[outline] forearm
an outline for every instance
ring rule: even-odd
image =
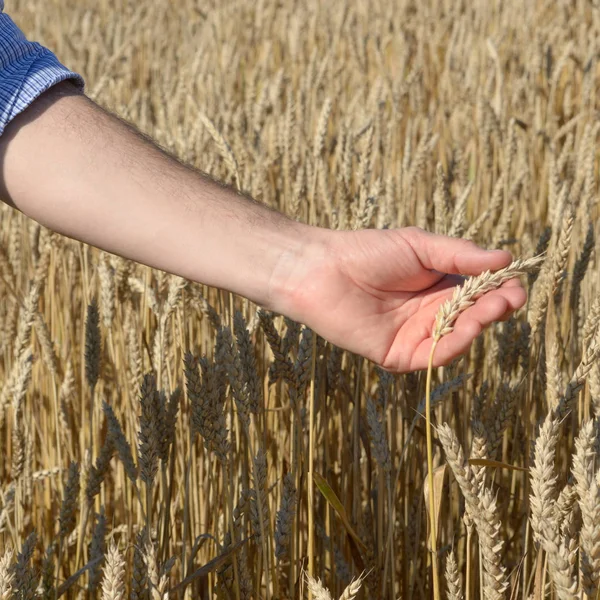
[[[46,93],[9,124],[0,140],[2,167],[0,194],[22,212],[53,230],[139,262],[217,287],[228,289],[269,307],[274,303],[270,295],[273,271],[286,263],[286,258],[301,254],[307,242],[318,230],[299,224],[223,186],[180,164],[66,84],[60,84]]]

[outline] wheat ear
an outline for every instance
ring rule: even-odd
[[[521,275],[537,270],[542,265],[543,257],[534,257],[529,259],[518,259],[503,269],[494,272],[486,271],[479,275],[468,279],[463,286],[456,288],[453,296],[442,305],[437,313],[433,330],[433,338],[437,341],[452,332],[454,324],[459,315],[475,303],[476,299],[485,294],[500,287],[503,283]]]
[[[344,590],[339,600],[354,600],[358,593],[367,574],[363,574],[359,578],[352,581]]]
[[[434,507],[433,448],[431,420],[431,385],[434,356],[437,344],[442,337],[452,332],[454,324],[460,314],[475,303],[476,299],[486,293],[498,288],[505,282],[536,269],[540,266],[543,260],[540,256],[527,259],[518,259],[506,267],[496,272],[486,271],[479,275],[468,279],[463,286],[456,288],[452,297],[441,306],[436,316],[432,333],[433,341],[429,358],[426,383],[426,437],[429,496],[430,540],[434,589],[434,600],[440,600],[440,590],[437,553],[437,536]]]
[[[314,578],[307,574],[306,575],[306,582],[308,589],[309,593],[314,600],[333,600],[333,599],[330,593],[324,586],[318,578]]]
[[[454,551],[451,550],[448,555],[446,562],[446,574],[447,596],[448,600],[463,600],[464,596],[462,591],[458,569],[454,554]]]
[[[124,600],[125,596],[125,562],[114,541],[111,542],[106,555],[106,564],[104,570],[104,575],[102,583],[102,600]]]
[[[4,552],[3,557],[0,557],[0,600],[9,600],[12,596],[14,577],[14,572],[11,567],[13,558],[13,551],[9,549]]]

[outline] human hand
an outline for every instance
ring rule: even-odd
[[[463,276],[477,275],[486,270],[498,270],[511,262],[511,254],[502,250],[486,251],[469,241],[431,234],[415,227],[393,230],[365,230],[350,232],[338,232],[319,230],[315,240],[308,243],[301,255],[284,255],[273,274],[270,292],[282,312],[306,324],[327,340],[341,347],[364,356],[391,371],[404,372],[426,368],[432,344],[432,330],[437,310],[452,294],[455,286],[461,283]],[[524,305],[527,295],[518,280],[513,280],[480,298],[458,318],[453,332],[441,339],[436,348],[434,366],[445,365],[467,350],[483,328],[495,321],[507,319],[511,313]]]

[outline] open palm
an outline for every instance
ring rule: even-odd
[[[478,274],[485,270],[497,270],[507,265],[512,257],[505,251],[485,251],[469,241],[436,235],[411,227],[397,230],[365,230],[353,232],[327,232],[318,246],[293,263],[281,277],[279,288],[291,309],[285,312],[308,325],[330,342],[371,359],[386,369],[401,372],[426,368],[432,341],[431,333],[436,313],[440,305],[452,295],[454,287],[463,280],[461,276]],[[435,354],[435,366],[446,364],[467,350],[484,327],[495,321],[504,319],[526,302],[526,293],[516,279],[482,297],[459,317],[453,332],[441,340]]]

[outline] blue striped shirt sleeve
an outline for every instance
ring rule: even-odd
[[[0,0],[0,134],[1,136],[7,124],[17,115],[28,107],[35,99],[52,86],[64,80],[73,80],[75,84],[82,88],[84,84],[82,77],[63,66],[52,52],[35,42],[28,41],[20,30],[8,15],[2,13],[4,0]]]

